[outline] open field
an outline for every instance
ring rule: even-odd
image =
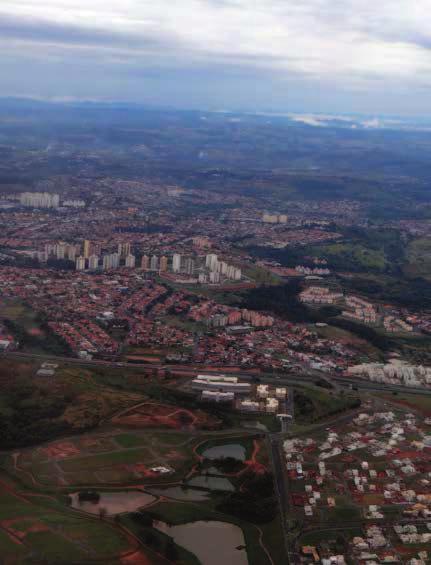
[[[195,459],[193,447],[198,440],[185,434],[156,432],[150,434],[128,431],[113,431],[105,434],[91,434],[50,443],[43,446],[21,452],[16,461],[16,467],[10,459],[7,466],[27,482],[32,481],[46,487],[69,487],[83,485],[123,485],[140,483],[144,479],[156,482],[178,480],[190,469]],[[152,472],[150,468],[163,465],[173,469],[173,473],[167,475],[164,479],[156,472]]]
[[[65,503],[65,495],[83,487],[103,493],[117,493],[120,497],[134,486],[140,490],[145,489],[157,498],[144,512],[172,524],[179,524],[201,520],[215,520],[234,524],[240,527],[244,533],[250,565],[270,564],[268,550],[276,561],[283,553],[282,534],[275,501],[261,482],[266,484],[269,468],[269,459],[264,439],[258,436],[223,433],[192,435],[174,431],[142,431],[127,429],[114,429],[68,438],[5,455],[0,463],[4,471],[22,484],[33,505],[40,502],[50,510],[42,516],[38,510],[34,513],[20,507],[29,502],[20,495],[0,491],[0,521],[3,513],[12,520],[0,523],[0,549],[5,546],[5,552],[15,550],[11,536],[17,530],[20,536],[26,536],[26,546],[36,545],[39,552],[48,543],[51,558],[57,563],[65,562],[62,556],[64,551],[79,563],[84,562],[83,552],[96,552],[99,544],[108,533],[107,528],[117,528],[104,548],[107,563],[111,565],[108,554],[116,552],[124,555],[114,563],[129,563],[126,553],[134,551],[132,540],[122,534],[121,525],[131,529],[143,544],[149,564],[157,565],[163,562],[171,539],[153,529],[135,523],[130,514],[122,513],[115,521],[94,519],[86,514],[73,512]],[[198,565],[195,556],[178,545],[176,551],[183,565]],[[251,505],[256,505],[256,524],[240,515]],[[150,469],[153,465],[169,467],[174,471],[164,477]],[[270,508],[260,516],[259,500],[267,500]],[[231,448],[244,455],[236,461]],[[254,484],[262,490],[263,499],[256,493]],[[103,550],[96,555],[105,557]],[[214,456],[210,455],[214,449],[218,450]],[[62,546],[62,536],[67,539]]]
[[[36,314],[28,305],[17,299],[2,299],[0,302],[0,318],[15,322],[31,335],[38,337],[45,337],[45,332],[41,329],[39,321]]]
[[[70,350],[66,343],[51,331],[44,318],[36,313],[28,304],[21,300],[10,298],[4,298],[0,300],[0,320],[7,328],[14,338],[20,349],[28,353],[39,354],[51,353],[57,355],[66,355],[70,354]]]
[[[153,402],[147,402],[116,415],[112,420],[112,424],[135,428],[170,428],[179,430],[216,429],[221,426],[221,421],[215,417],[208,414],[200,410],[191,410],[184,408],[160,404]]]
[[[395,405],[399,404],[398,405],[404,408],[420,412],[427,417],[431,417],[431,395],[426,395],[423,396],[419,395],[411,395],[403,393],[402,395],[391,395],[383,393],[373,395],[381,398]]]
[[[330,265],[333,265],[336,269],[344,264],[347,271],[350,264],[356,266],[356,269],[366,271],[371,270],[380,271],[384,271],[387,265],[387,259],[383,249],[374,249],[358,243],[334,243],[313,247],[313,252],[327,259]]]
[[[414,240],[408,245],[407,250],[406,264],[404,266],[404,271],[407,276],[416,277],[422,277],[431,281],[431,242],[429,238],[419,238]]]
[[[170,483],[182,480],[184,476],[188,475],[199,460],[199,456],[195,451],[197,447],[202,445],[211,437],[203,435],[196,436],[184,433],[156,431],[149,433],[133,430],[114,430],[101,433],[88,433],[84,436],[70,438],[45,444],[39,447],[26,449],[6,457],[4,464],[9,471],[30,485],[34,484],[49,488],[61,487],[66,489],[84,485],[99,486],[141,484],[144,479],[146,483]],[[169,474],[161,474],[151,469],[160,466],[164,466],[172,470]],[[229,434],[223,439],[219,438],[219,443],[229,441]]]
[[[294,391],[295,411],[295,423],[299,425],[313,424],[331,416],[352,410],[361,404],[358,398],[344,394],[340,394],[334,391],[327,392],[321,388],[315,387],[300,387],[296,386]]]
[[[144,557],[134,539],[121,530],[103,521],[87,518],[69,510],[53,497],[18,490],[17,485],[1,474],[0,479],[0,553],[2,562],[18,564],[41,562],[58,563],[88,563],[102,559],[108,564],[123,563],[122,559],[138,554]]]
[[[0,446],[5,448],[35,443],[48,440],[58,436],[93,428],[104,420],[120,410],[143,401],[147,398],[141,394],[115,389],[97,382],[91,370],[74,367],[59,367],[54,377],[46,377],[36,376],[36,372],[40,365],[33,363],[11,361],[2,359],[0,363],[0,384],[7,384],[0,387],[0,416],[3,430],[0,440]]]

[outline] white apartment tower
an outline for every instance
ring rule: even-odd
[[[181,270],[181,255],[179,254],[174,254],[172,258],[172,271],[175,273],[179,273]]]

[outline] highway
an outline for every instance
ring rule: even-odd
[[[259,368],[254,368],[247,370],[241,369],[232,371],[230,366],[229,372],[246,380],[258,380],[262,383],[291,386],[305,384],[314,384],[317,380],[322,378],[332,384],[335,389],[342,388],[350,389],[354,387],[359,390],[370,391],[391,392],[427,395],[431,395],[431,389],[389,385],[369,381],[362,379],[352,379],[336,375],[330,375],[315,371],[301,372],[294,375],[280,373],[275,375],[259,372]],[[120,370],[143,369],[149,372],[156,371],[169,371],[179,376],[192,377],[207,372],[221,372],[223,368],[210,366],[194,365],[182,365],[155,363],[130,363],[100,360],[87,360],[78,358],[18,352],[2,352],[1,358],[43,362],[48,361],[85,367],[103,367]]]

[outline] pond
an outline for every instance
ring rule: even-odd
[[[155,500],[155,497],[147,493],[136,491],[126,491],[122,492],[99,492],[100,498],[97,502],[87,501],[80,501],[78,492],[70,494],[72,501],[71,507],[92,514],[99,514],[101,508],[103,508],[109,516],[128,512],[132,512],[146,506]]]
[[[222,477],[218,477],[203,475],[198,476],[194,477],[187,482],[188,485],[196,487],[205,488],[211,490],[217,490],[233,492],[236,489],[229,479]]]
[[[248,565],[248,560],[245,548],[245,542],[242,530],[236,525],[224,522],[208,521],[199,521],[181,525],[169,526],[163,522],[155,522],[154,527],[172,537],[176,543],[194,554],[200,561],[202,565]]]
[[[173,498],[178,500],[199,501],[203,501],[209,499],[209,494],[199,490],[191,488],[176,486],[177,487],[159,488],[154,488],[148,489],[150,493],[159,496],[164,496],[169,498]]]
[[[203,457],[211,460],[225,458],[232,458],[236,459],[240,461],[245,461],[246,457],[246,451],[245,447],[239,444],[225,444],[223,445],[218,445],[207,449],[202,453]]]

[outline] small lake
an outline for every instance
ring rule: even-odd
[[[149,494],[137,491],[129,491],[125,492],[100,492],[100,498],[98,502],[84,501],[79,500],[78,492],[70,494],[72,501],[72,508],[93,514],[98,514],[101,508],[106,509],[106,514],[110,516],[128,512],[133,512],[141,508],[146,506],[155,500],[155,497]]]
[[[195,555],[203,565],[248,565],[247,553],[245,549],[237,549],[245,546],[244,536],[242,530],[236,525],[224,522],[208,521],[199,521],[175,526],[169,526],[162,522],[155,522],[154,527],[172,537],[177,544],[183,547]]]
[[[218,477],[203,475],[198,476],[194,477],[187,482],[188,485],[207,489],[212,490],[228,491],[231,492],[236,491],[234,486],[229,479],[222,477]]]
[[[240,461],[245,461],[246,457],[246,451],[245,447],[239,444],[225,444],[212,447],[205,450],[202,454],[202,456],[208,459],[215,459],[228,458],[228,457],[236,459]]]
[[[189,488],[183,488],[179,486],[174,487],[162,488],[154,488],[148,489],[150,493],[159,496],[164,496],[175,499],[179,500],[192,501],[201,501],[208,500],[209,494],[197,489]]]

